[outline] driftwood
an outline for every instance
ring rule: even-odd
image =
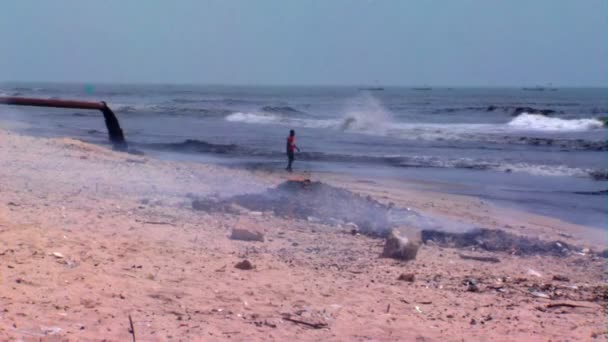
[[[498,258],[494,257],[475,256],[469,255],[459,254],[460,258],[466,260],[473,260],[477,261],[495,263],[499,263],[500,261]]]
[[[544,306],[537,306],[536,309],[542,312],[546,312],[548,309],[561,308],[580,308],[587,309],[596,310],[596,308],[589,306],[581,305],[570,303],[565,303],[561,302],[563,303],[550,303]]]
[[[545,305],[548,308],[567,307],[572,308],[586,308],[593,309],[593,308],[588,306],[578,305],[570,303],[553,303]]]
[[[135,342],[136,342],[135,332],[133,322],[131,316],[131,315],[128,316],[129,320],[130,328],[129,333],[132,334],[132,341]]]
[[[324,328],[328,326],[328,324],[323,322],[308,322],[303,320],[292,318],[291,315],[285,314],[282,318],[287,321],[289,321],[294,323],[303,325],[316,329],[320,329]]]

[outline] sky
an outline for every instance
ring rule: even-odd
[[[46,1],[3,1],[0,12],[0,81],[36,81],[67,82],[286,85],[412,85],[453,86],[512,86],[552,84],[556,86],[608,86],[608,0],[511,0],[507,1],[463,0],[192,0],[102,1],[60,0]]]

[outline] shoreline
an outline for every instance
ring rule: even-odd
[[[68,138],[35,138],[0,130],[0,259],[6,267],[0,273],[0,304],[5,309],[0,315],[0,334],[3,338],[46,339],[97,339],[122,340],[130,338],[128,316],[132,316],[138,340],[191,339],[281,340],[297,337],[302,340],[420,339],[427,340],[493,340],[514,339],[541,340],[567,338],[582,340],[606,338],[605,316],[597,313],[605,308],[604,260],[587,254],[563,257],[514,255],[423,245],[416,260],[405,263],[379,257],[383,241],[362,235],[344,234],[344,228],[244,211],[236,214],[193,211],[188,195],[228,197],[246,192],[257,193],[293,177],[310,178],[404,208],[412,208],[426,215],[547,240],[559,240],[600,251],[606,247],[603,230],[566,223],[559,220],[496,206],[477,198],[416,189],[415,183],[382,179],[370,181],[351,176],[317,172],[313,174],[249,171],[193,162],[175,162],[121,153]],[[227,238],[232,228],[243,225],[261,230],[266,237],[264,242],[241,242]],[[458,257],[463,252],[496,257],[501,261],[496,265]],[[233,267],[244,259],[250,260],[256,268],[247,272]],[[480,291],[470,292],[462,281],[474,277]],[[413,283],[397,280],[404,272],[416,275]],[[300,324],[286,318],[319,323],[320,329]],[[562,275],[567,281],[554,279]]]
[[[370,181],[377,184],[388,183],[402,187],[406,184],[409,189],[470,198],[475,198],[501,208],[552,219],[577,226],[582,226],[602,230],[606,228],[605,214],[597,214],[595,207],[584,212],[579,208],[574,212],[563,212],[563,208],[568,208],[569,204],[552,196],[556,194],[563,196],[570,193],[576,195],[584,195],[585,191],[566,190],[544,195],[549,196],[541,199],[522,194],[516,196],[507,194],[511,186],[518,187],[516,184],[507,185],[507,190],[479,190],[469,179],[475,179],[476,176],[487,177],[505,176],[504,172],[494,171],[465,170],[455,169],[427,168],[394,169],[389,166],[384,166],[369,167],[356,170],[349,164],[302,161],[296,161],[296,171],[306,174],[315,176],[332,175],[362,182]],[[196,161],[197,163],[215,165],[232,169],[272,174],[282,178],[284,160],[251,160],[239,161],[221,155],[199,156],[186,153],[150,151],[145,152],[160,159],[171,161]],[[549,176],[525,175],[530,178],[546,182],[550,181],[558,186],[561,179],[572,181],[565,176]],[[442,177],[451,173],[460,175],[452,179],[446,180]],[[585,200],[598,200],[597,195]],[[496,176],[488,175],[488,172],[496,173]],[[479,176],[475,172],[483,172]]]

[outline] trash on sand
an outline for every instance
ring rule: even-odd
[[[550,299],[550,296],[547,294],[546,293],[534,290],[530,292],[532,293],[531,294],[536,297],[541,298]]]
[[[470,292],[479,292],[480,290],[478,286],[477,285],[477,280],[474,278],[468,278],[463,281],[463,284],[467,286],[467,291]]]
[[[52,255],[57,258],[64,258],[64,255],[61,253],[57,252],[53,252]]]
[[[538,277],[542,277],[542,275],[538,272],[532,269],[528,269],[527,274],[530,275]]]
[[[419,306],[415,306],[415,310],[419,313],[423,313]]]
[[[562,275],[554,275],[553,278],[553,280],[557,281],[561,281],[568,282],[571,280],[567,277]]]
[[[42,326],[41,328],[42,332],[46,335],[54,335],[60,333],[62,329],[58,327],[48,327]]]

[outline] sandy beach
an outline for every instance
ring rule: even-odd
[[[598,255],[605,247],[604,231],[496,206],[475,198],[423,190],[424,184],[365,179],[328,173],[294,173],[253,171],[187,162],[174,162],[118,152],[67,138],[58,139],[36,138],[1,130],[0,143],[0,339],[31,341],[130,341],[134,335],[137,341],[289,340],[316,341],[575,341],[606,340],[606,303],[605,260]],[[406,262],[381,257],[384,239],[354,232],[347,226],[278,216],[269,211],[210,212],[192,209],[192,198],[259,193],[291,178],[309,178],[399,207],[472,225],[548,241],[561,241],[577,248],[564,255],[526,255],[447,247],[432,243],[422,245],[415,260]],[[264,233],[264,242],[239,241],[228,238],[234,227],[250,228]],[[464,258],[462,254],[499,259],[496,263]],[[246,271],[234,265],[248,259],[254,268]]]

